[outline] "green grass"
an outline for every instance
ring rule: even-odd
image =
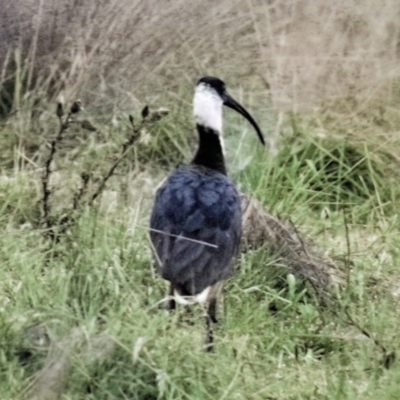
[[[264,2],[221,2],[205,9],[203,2],[114,1],[70,6],[69,1],[31,3],[21,0],[1,11],[5,22],[0,28],[8,45],[0,47],[0,399],[78,399],[201,400],[400,399],[399,361],[385,368],[382,347],[397,353],[400,345],[398,331],[400,284],[399,199],[399,101],[398,2],[391,0],[384,6],[372,1],[344,8],[323,1],[303,0]],[[219,323],[215,331],[216,352],[204,353],[204,312],[198,307],[180,307],[172,314],[165,310],[166,285],[155,273],[146,231],[150,209],[156,186],[177,164],[189,161],[196,142],[191,116],[191,86],[205,73],[224,78],[231,94],[250,110],[264,130],[271,152],[261,148],[248,124],[229,111],[225,115],[228,172],[241,190],[257,199],[270,214],[292,220],[302,235],[336,260],[344,270],[346,283],[327,306],[321,308],[313,290],[290,274],[283,262],[265,246],[241,255],[238,271],[226,282]],[[81,173],[91,175],[88,190],[92,192],[117,155],[132,130],[128,117],[131,112],[137,121],[143,105],[171,107],[170,117],[151,127],[119,166],[94,208],[84,203],[74,213],[75,221],[57,243],[50,243],[41,222],[42,176],[49,143],[58,130],[55,101],[64,96],[69,103],[81,97],[85,108],[78,117],[89,120],[98,130],[90,133],[73,123],[56,154],[51,182],[51,219],[58,222],[71,213],[72,200],[82,184]]]
[[[338,258],[350,260],[346,272],[348,283],[330,307],[321,308],[313,293],[281,267],[281,262],[262,248],[240,255],[240,269],[225,284],[224,300],[216,333],[216,350],[211,355],[203,351],[204,331],[203,311],[198,307],[179,307],[175,313],[167,312],[162,301],[166,294],[166,286],[154,271],[145,229],[155,186],[173,165],[186,159],[189,154],[184,134],[175,136],[173,117],[155,128],[150,147],[138,146],[110,181],[99,208],[80,208],[76,222],[58,243],[50,243],[38,223],[41,194],[40,173],[29,163],[3,173],[0,180],[0,294],[0,391],[2,400],[24,397],[32,385],[39,391],[51,387],[65,399],[395,399],[400,395],[399,368],[397,361],[385,370],[380,348],[359,331],[358,324],[390,351],[398,350],[398,293],[400,287],[397,203],[398,189],[381,160],[384,154],[366,146],[356,146],[339,140],[315,138],[308,126],[296,130],[293,121],[286,122],[292,133],[283,140],[276,157],[259,148],[256,140],[233,130],[227,142],[234,178],[242,190],[257,198],[271,213],[289,218],[325,251]],[[89,136],[81,145],[62,148],[56,159],[58,177],[52,206],[56,216],[67,210],[77,186],[76,178],[84,169],[100,174],[124,139],[111,134],[105,123],[97,136]],[[37,374],[48,362],[48,354],[57,354],[51,361],[65,365],[66,379],[59,377],[53,382],[49,371],[41,381]],[[44,328],[52,343],[50,351],[32,332]],[[238,144],[243,150],[232,155]],[[43,152],[36,158],[43,163]],[[165,152],[156,153],[160,145]]]

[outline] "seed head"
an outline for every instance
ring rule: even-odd
[[[145,119],[149,114],[149,107],[146,105],[143,109],[141,115],[142,113],[142,118]]]
[[[64,114],[63,107],[63,105],[60,101],[59,103],[58,101],[57,106],[56,114],[58,118],[62,118]]]
[[[72,105],[70,110],[71,114],[75,114],[80,112],[82,108],[81,105],[81,100],[79,99],[75,101]]]

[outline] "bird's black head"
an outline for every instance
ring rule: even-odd
[[[218,78],[209,76],[205,76],[198,81],[196,86],[201,84],[202,83],[212,88],[219,94],[221,98],[224,98],[225,92],[226,94],[225,84],[223,81]]]
[[[215,93],[209,98],[215,99],[209,102],[202,97],[198,104],[195,104],[195,115],[197,119],[210,127],[215,126],[222,126],[222,122],[215,124],[213,122],[218,120],[217,114],[221,112],[216,109],[213,110],[214,105],[219,103],[215,97],[215,94],[222,100],[223,105],[232,108],[246,118],[252,125],[256,131],[261,142],[265,144],[263,135],[258,125],[248,111],[236,101],[227,93],[224,82],[218,78],[209,76],[205,76],[198,81],[196,87],[203,87],[203,94],[204,92],[204,87],[209,94]],[[218,131],[221,129],[215,129]]]

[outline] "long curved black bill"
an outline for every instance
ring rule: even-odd
[[[265,141],[262,133],[261,130],[258,125],[253,118],[248,112],[247,110],[231,97],[226,93],[225,93],[223,97],[224,101],[224,105],[238,112],[250,122],[256,131],[260,140],[263,145],[265,145]]]

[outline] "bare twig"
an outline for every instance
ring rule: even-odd
[[[86,194],[90,178],[89,174],[85,172],[84,171],[81,175],[82,184],[78,191],[74,196],[73,203],[73,210],[77,210],[80,201],[85,194]]]
[[[63,140],[66,131],[72,121],[72,115],[78,113],[82,109],[80,100],[78,100],[73,103],[64,121],[63,119],[64,113],[63,104],[59,101],[57,105],[56,114],[59,120],[59,130],[57,136],[50,142],[50,152],[45,162],[45,166],[42,178],[42,183],[43,193],[42,204],[43,220],[45,225],[48,229],[48,233],[52,240],[56,238],[53,228],[53,223],[50,217],[50,207],[49,200],[51,195],[51,191],[49,188],[50,177],[52,173],[51,165],[54,159],[57,149],[58,144]]]
[[[44,172],[42,177],[43,193],[42,204],[43,214],[43,218],[49,237],[53,240],[58,241],[63,233],[74,224],[79,206],[85,198],[85,205],[92,206],[94,202],[102,193],[108,180],[113,176],[116,169],[140,137],[145,125],[155,123],[168,114],[168,110],[164,109],[160,109],[150,113],[149,107],[145,106],[141,113],[142,118],[140,122],[136,125],[132,115],[128,115],[132,128],[132,133],[123,144],[120,153],[110,167],[108,171],[101,179],[94,191],[88,195],[90,178],[90,174],[86,172],[81,173],[82,183],[80,187],[73,195],[70,211],[56,221],[51,218],[51,212],[49,202],[51,191],[49,188],[50,177],[52,172],[51,165],[58,145],[64,137],[65,132],[71,123],[80,121],[73,120],[72,116],[82,110],[81,104],[78,100],[73,103],[67,116],[64,121],[64,112],[62,102],[58,103],[56,113],[60,123],[59,132],[50,144],[50,154],[46,160]],[[84,129],[94,130],[86,126],[81,125]]]
[[[175,238],[184,240],[199,244],[213,248],[218,249],[218,245],[213,244],[208,242],[198,240],[186,237],[185,236],[172,234],[161,230],[150,228],[148,226],[144,226],[139,224],[136,224],[136,226],[147,229],[153,232],[162,234],[166,236],[174,237]]]
[[[45,162],[45,168],[42,177],[43,196],[42,201],[43,220],[47,228],[51,229],[52,225],[50,218],[50,209],[49,200],[51,193],[49,186],[50,177],[52,172],[51,165],[53,161],[55,154],[57,150],[57,145],[61,142],[68,127],[69,123],[72,114],[70,111],[64,123],[63,120],[63,108],[62,103],[58,103],[56,112],[60,124],[58,133],[56,137],[51,141],[50,148],[50,152]]]
[[[91,206],[99,195],[102,193],[107,182],[113,175],[115,170],[131,149],[136,142],[140,137],[141,131],[147,122],[146,118],[148,114],[148,105],[142,110],[142,120],[139,125],[135,127],[133,118],[130,114],[129,119],[133,129],[132,133],[124,143],[120,155],[112,165],[109,169],[107,173],[103,177],[94,193],[92,195],[88,203]]]
[[[375,345],[377,347],[381,350],[383,357],[383,361],[382,359],[383,364],[386,369],[390,368],[394,361],[395,361],[396,355],[394,351],[390,351],[375,337],[365,328],[358,324],[353,318],[350,314],[347,308],[344,308],[344,311],[348,320],[346,323],[353,326],[359,330],[363,335],[371,340]]]

